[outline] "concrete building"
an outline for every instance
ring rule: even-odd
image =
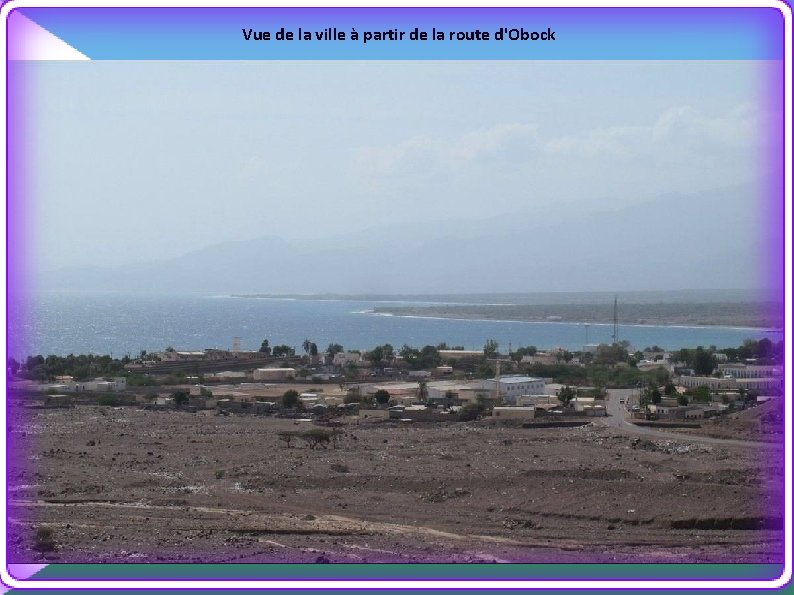
[[[487,400],[491,398],[491,390],[485,387],[483,382],[478,381],[474,382],[468,382],[450,381],[436,381],[428,382],[426,386],[428,402],[444,405],[454,406],[475,403],[482,400]]]
[[[782,367],[769,365],[760,365],[737,363],[718,364],[718,370],[725,376],[729,376],[737,379],[754,378],[760,378],[779,377],[783,375]]]
[[[205,374],[204,377],[205,381],[212,382],[221,382],[233,380],[240,380],[246,378],[246,373],[243,371],[223,371],[221,372]]]
[[[408,377],[418,379],[427,379],[431,377],[431,372],[426,370],[415,370],[408,372]]]
[[[490,390],[494,399],[497,394],[508,403],[514,404],[517,396],[524,395],[537,395],[545,393],[545,383],[544,379],[526,376],[503,376],[497,382],[497,379],[489,379],[484,382],[484,387]]]
[[[729,376],[721,378],[696,376],[682,376],[677,379],[677,384],[686,388],[695,388],[699,386],[706,386],[713,391],[736,391],[742,388],[746,390],[759,391],[775,390],[778,391],[783,389],[783,376],[778,376],[766,377],[748,376],[736,378]]]
[[[165,351],[151,354],[163,362],[188,361],[204,360],[206,356],[205,351],[189,351],[185,350],[177,351]]]
[[[782,391],[784,378],[779,376],[777,377],[752,377],[740,378],[734,379],[738,388],[743,388],[749,391],[769,391],[773,390]]]
[[[526,355],[521,358],[521,363],[530,364],[530,365],[535,364],[551,365],[559,363],[561,360],[557,353],[554,354],[545,352],[538,352],[534,355]]]
[[[706,386],[711,390],[734,390],[738,387],[734,378],[719,378],[708,376],[681,376],[676,379],[676,384],[685,388],[696,388],[702,386]]]
[[[544,395],[520,395],[515,398],[516,406],[531,406],[544,409],[549,409],[560,406],[559,398],[555,395],[542,394]]]
[[[362,354],[354,352],[339,352],[334,355],[333,361],[333,365],[341,367],[351,364],[359,366],[363,363]]]

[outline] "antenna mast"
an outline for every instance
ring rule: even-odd
[[[613,314],[613,344],[618,344],[618,323],[617,302],[617,298],[616,295],[614,299]]]

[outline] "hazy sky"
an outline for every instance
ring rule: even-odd
[[[331,236],[394,222],[483,218],[535,206],[573,213],[621,206],[673,192],[698,191],[761,178],[769,129],[780,121],[765,97],[768,68],[757,62],[291,62],[101,62],[28,64],[30,92],[27,104],[35,173],[28,186],[34,219],[34,254],[42,267],[119,264],[174,256],[216,242],[270,235],[294,239]]]

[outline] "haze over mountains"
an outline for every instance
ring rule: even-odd
[[[49,290],[100,290],[235,293],[381,293],[485,293],[551,291],[611,291],[727,288],[752,289],[774,286],[778,280],[770,278],[769,265],[782,251],[782,225],[769,220],[768,200],[756,194],[759,186],[747,184],[687,195],[668,195],[614,211],[606,203],[601,211],[571,215],[569,210],[517,208],[514,214],[480,221],[457,220],[453,212],[447,221],[424,221],[418,212],[415,223],[391,226],[385,221],[367,230],[319,240],[308,225],[304,242],[281,240],[277,221],[262,222],[267,234],[255,239],[216,244],[172,258],[117,267],[67,268],[39,274],[37,288]]]

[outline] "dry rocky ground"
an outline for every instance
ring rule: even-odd
[[[309,429],[312,423],[262,417],[82,406],[64,410],[16,408],[11,412],[9,494],[10,559],[14,562],[192,562],[552,562],[556,561],[665,562],[780,562],[782,555],[782,470],[773,450],[642,438],[600,425],[550,429],[492,426],[484,423],[345,425],[336,445],[313,450],[299,439],[289,448],[276,436],[279,431]]]
[[[675,429],[676,433],[699,435],[727,439],[737,439],[782,444],[784,437],[784,413],[782,399],[775,399],[746,410],[701,421],[698,429]]]

